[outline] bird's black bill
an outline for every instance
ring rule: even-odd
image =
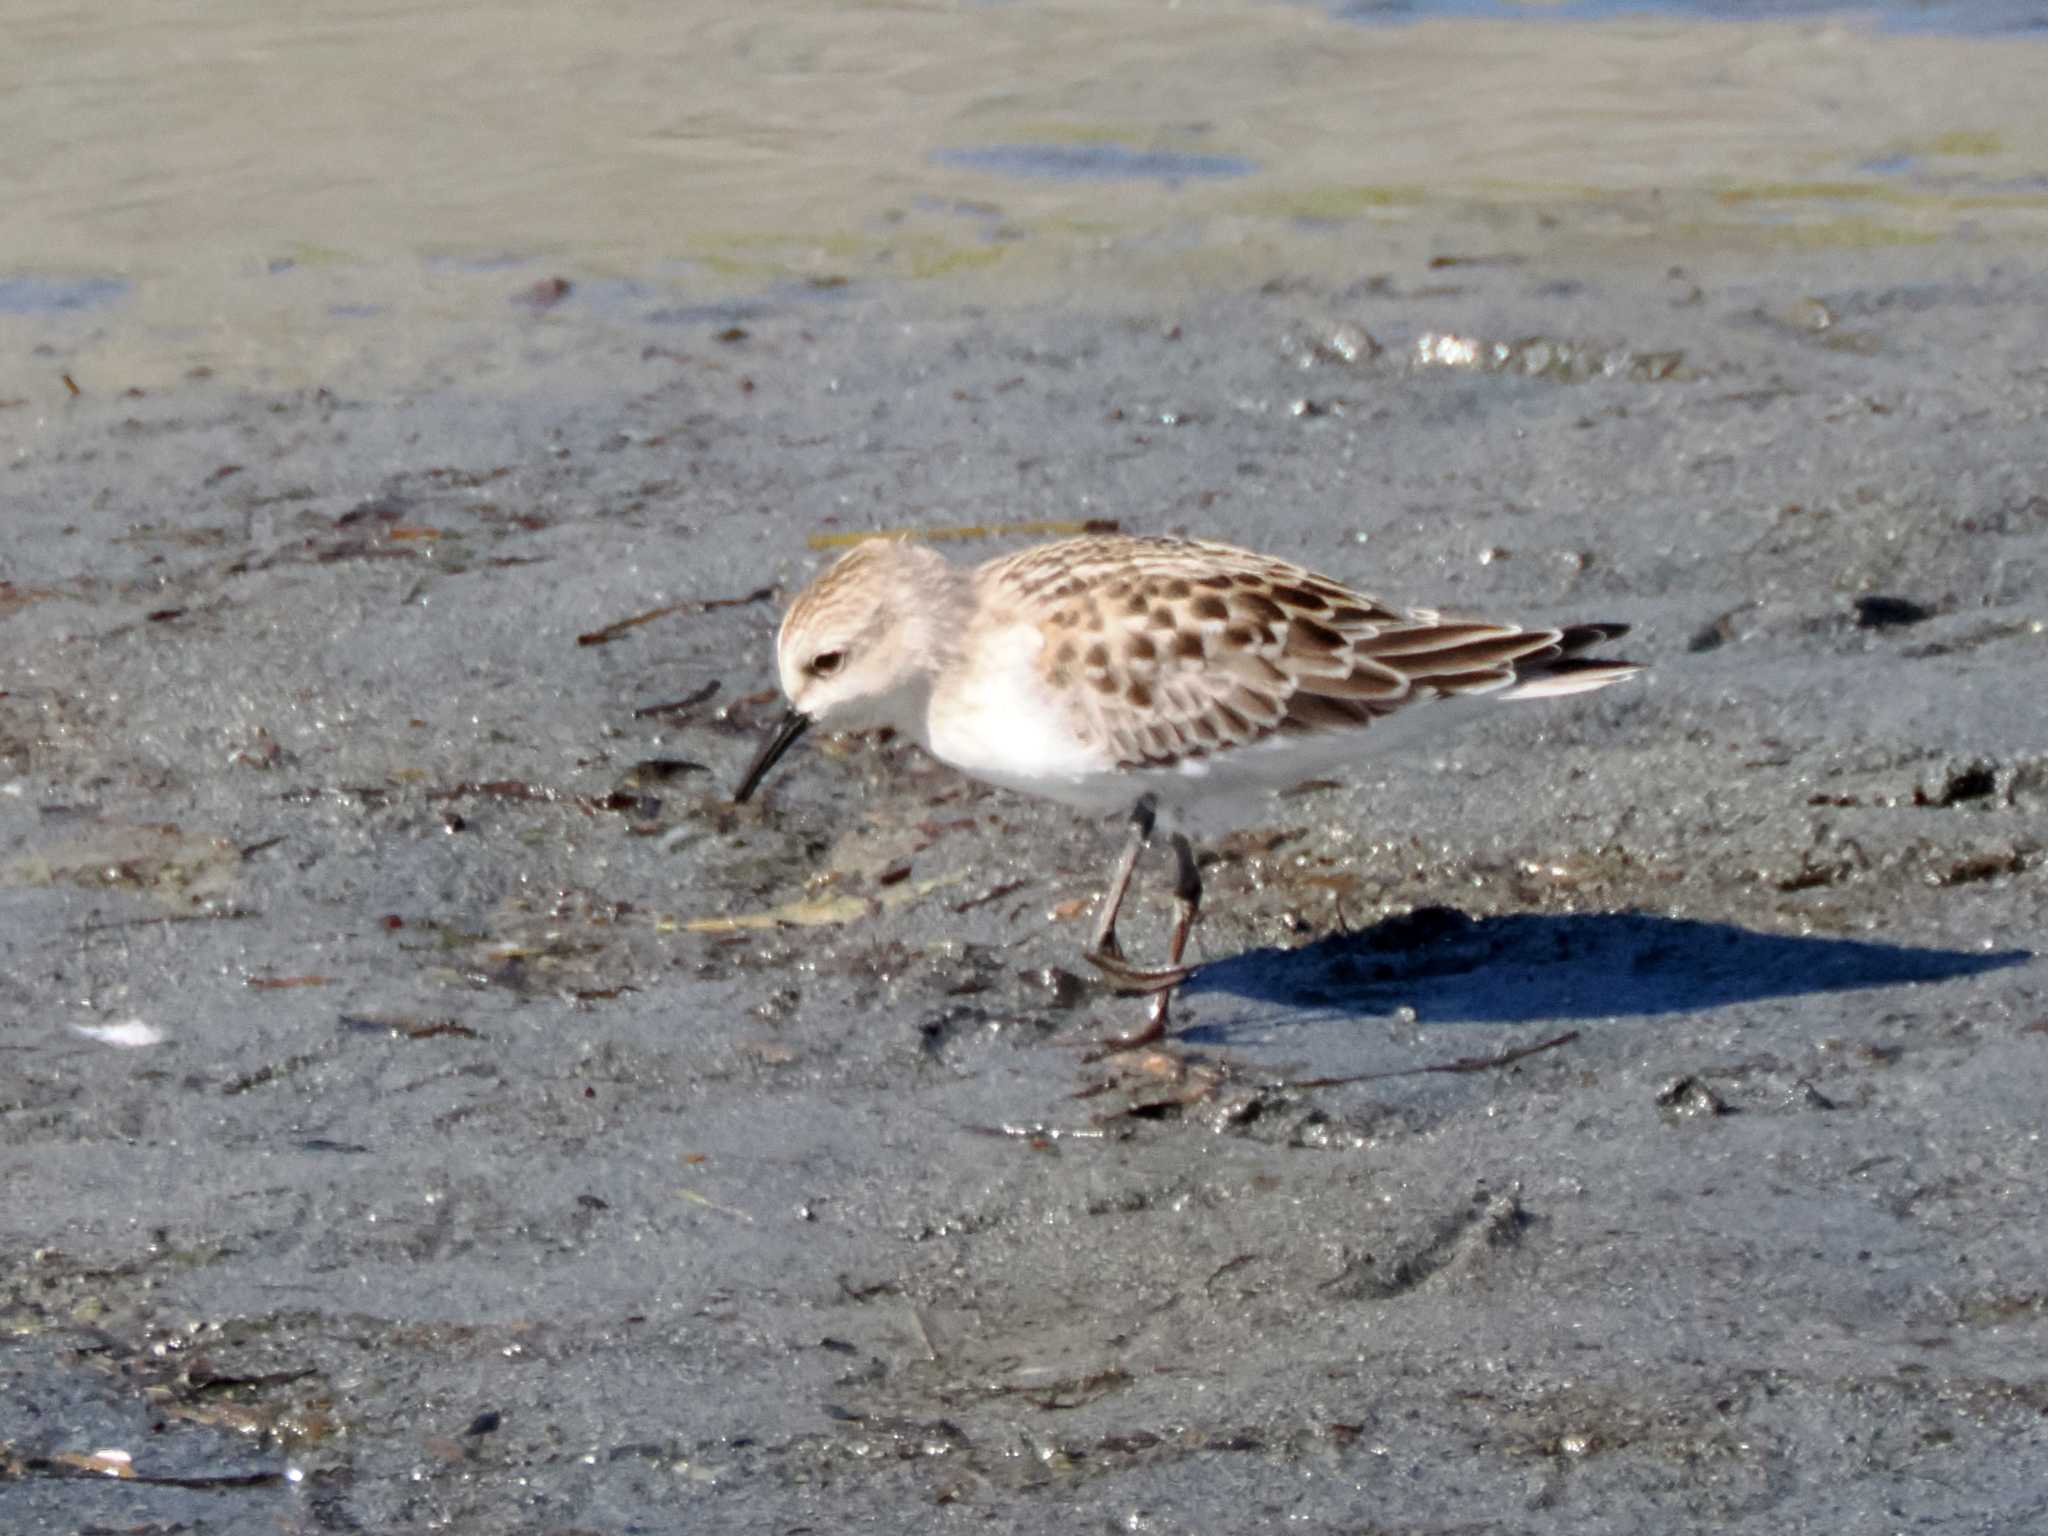
[[[748,800],[768,773],[810,726],[811,718],[791,708],[784,716],[746,772],[734,796],[735,802],[742,803]]]

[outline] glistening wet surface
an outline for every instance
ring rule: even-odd
[[[275,385],[353,381],[390,390],[448,377],[517,387],[531,343],[506,358],[467,339],[503,329],[508,303],[541,283],[566,282],[536,325],[632,325],[649,314],[809,290],[838,300],[908,284],[939,301],[1116,303],[1121,294],[1336,277],[1382,249],[1416,259],[1517,251],[1670,265],[1721,253],[2040,239],[2048,229],[2048,116],[2039,111],[2040,50],[2020,8],[1967,8],[2016,20],[1988,37],[1943,6],[1819,14],[1805,7],[1652,8],[1570,25],[1528,5],[1476,20],[1425,7],[1400,25],[1361,25],[1318,5],[861,6],[628,3],[593,12],[496,5],[217,5],[174,13],[134,1],[84,12],[56,7],[14,18],[0,60],[1,281],[10,285],[0,397],[29,398],[64,365],[82,385],[149,388],[196,366]]]
[[[1846,5],[1837,0],[1335,0],[1330,12],[1347,21],[1386,25],[1445,18],[1575,23],[1672,18],[1738,23],[1846,19],[1896,32],[2022,37],[2048,29],[2048,8],[2038,0],[1880,0]]]

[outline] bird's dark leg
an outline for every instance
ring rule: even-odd
[[[1201,886],[1192,846],[1184,835],[1176,833],[1173,839],[1178,865],[1175,890],[1178,913],[1172,944],[1172,964],[1162,970],[1137,967],[1125,960],[1113,934],[1114,920],[1132,873],[1136,858],[1151,827],[1151,811],[1148,805],[1141,825],[1135,812],[1133,839],[1126,847],[1094,939],[1084,958],[1108,976],[1123,991],[1145,994],[1171,989],[1187,977],[1188,971],[1179,964],[1188,931],[1198,911]]]
[[[1154,830],[1156,802],[1147,794],[1137,802],[1129,817],[1130,833],[1117,865],[1110,887],[1105,894],[1095,930],[1083,957],[1108,972],[1123,964],[1123,955],[1115,933],[1116,922],[1139,859]]]
[[[1185,834],[1175,833],[1172,840],[1176,860],[1175,895],[1176,917],[1170,940],[1168,968],[1158,971],[1125,973],[1152,993],[1146,1025],[1134,1034],[1112,1037],[1102,1043],[1112,1049],[1129,1049],[1149,1044],[1163,1038],[1168,1029],[1172,990],[1191,972],[1181,964],[1190,931],[1199,913],[1202,885],[1194,848]]]
[[[1202,892],[1202,883],[1195,851],[1185,834],[1177,833],[1172,837],[1176,860],[1175,895],[1176,916],[1169,947],[1168,966],[1186,975],[1182,962],[1190,931],[1199,914]],[[1151,1026],[1162,1033],[1166,1028],[1170,991],[1161,991],[1152,1003]]]

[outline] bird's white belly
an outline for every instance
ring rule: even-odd
[[[1276,736],[1158,767],[1120,768],[1105,748],[1078,735],[1073,714],[1048,688],[1036,666],[1037,633],[1000,634],[983,642],[974,687],[934,693],[920,741],[936,758],[965,773],[1001,787],[1091,811],[1125,811],[1149,794],[1168,821],[1204,830],[1234,826],[1259,815],[1258,806],[1270,793],[1342,770],[1364,755],[1397,748],[1465,715],[1476,700],[1419,700],[1366,728]]]

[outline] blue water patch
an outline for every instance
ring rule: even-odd
[[[1004,210],[996,204],[921,193],[910,198],[911,207],[919,212],[986,223],[999,222],[1004,216]]]
[[[1056,145],[1021,143],[935,151],[932,157],[939,164],[1024,178],[1075,181],[1151,180],[1170,184],[1186,180],[1237,178],[1255,173],[1256,163],[1236,156],[1136,150],[1113,144]]]
[[[90,277],[0,276],[0,313],[29,314],[47,314],[82,311],[113,302],[125,296],[131,286],[126,280],[106,277]]]
[[[1435,18],[1584,22],[1639,17],[1748,22],[1837,17],[1866,20],[1887,31],[1985,36],[2048,32],[2048,0],[1866,0],[1866,4],[1840,0],[1559,0],[1528,4],[1528,0],[1342,0],[1328,8],[1336,19],[1367,24],[1402,24]]]
[[[822,280],[789,280],[772,283],[748,297],[668,305],[648,311],[641,318],[653,324],[692,326],[728,326],[748,324],[807,305],[830,304],[844,299],[859,291],[859,284],[833,278]]]
[[[575,278],[573,296],[579,310],[585,313],[610,317],[638,317],[645,305],[659,298],[666,288],[634,278]]]
[[[531,264],[534,258],[508,251],[482,255],[441,253],[427,255],[422,263],[429,271],[471,274],[485,274],[517,269]]]
[[[666,306],[647,312],[643,318],[650,324],[698,327],[709,326],[723,327],[743,325],[763,319],[774,312],[769,304],[756,300],[729,300]]]

